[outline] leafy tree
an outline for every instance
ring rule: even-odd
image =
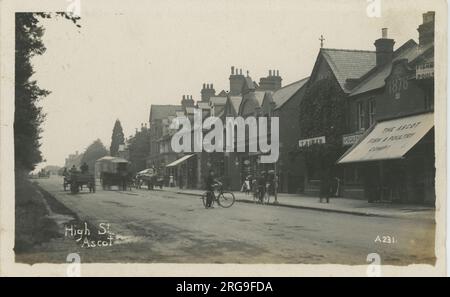
[[[93,142],[93,143],[88,146],[83,154],[83,156],[81,160],[82,165],[85,161],[89,167],[89,172],[92,173],[94,172],[95,162],[97,160],[107,155],[108,155],[108,151],[99,138]]]
[[[302,139],[316,137],[325,136],[326,140],[326,144],[318,144],[302,148],[302,150],[305,154],[308,168],[314,167],[320,170],[321,174],[329,174],[338,158],[341,156],[344,151],[342,147],[342,135],[346,133],[347,126],[346,111],[346,99],[345,95],[335,80],[331,78],[327,78],[314,82],[308,86],[304,97],[300,103],[300,136]]]
[[[119,145],[124,144],[124,135],[122,127],[120,121],[117,119],[114,125],[114,126],[111,139],[110,152],[111,156],[118,156]]]
[[[31,60],[34,56],[44,54],[46,50],[45,46],[42,41],[42,37],[44,33],[44,29],[39,23],[39,19],[44,18],[50,18],[54,16],[62,16],[73,21],[77,27],[81,27],[78,23],[79,17],[60,12],[55,14],[45,13],[16,13],[15,18],[15,99],[14,130],[15,164],[16,172],[29,171],[33,170],[36,164],[42,161],[42,156],[40,150],[40,134],[42,131],[41,125],[45,118],[44,114],[41,107],[37,106],[38,101],[50,94],[50,91],[42,89],[38,86],[36,81],[31,79],[34,72],[33,66]]]
[[[131,162],[131,166],[134,172],[140,171],[146,168],[146,159],[148,156],[150,149],[150,130],[146,128],[142,128],[140,131],[136,131],[136,134],[128,140],[129,146],[128,145],[129,151],[129,161]]]

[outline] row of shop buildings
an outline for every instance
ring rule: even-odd
[[[413,203],[435,203],[434,184],[435,173],[434,160],[434,12],[428,12],[423,15],[423,23],[418,26],[418,42],[412,39],[395,47],[395,41],[389,38],[387,29],[383,29],[381,38],[375,39],[373,51],[320,48],[310,76],[284,86],[278,70],[270,70],[267,77],[260,78],[259,82],[254,81],[247,72],[231,67],[228,90],[216,93],[213,84],[203,84],[200,101],[195,102],[192,95],[182,95],[181,105],[151,105],[149,118],[150,150],[145,166],[155,168],[165,176],[167,183],[172,179],[177,186],[188,188],[202,188],[205,176],[211,168],[221,177],[230,190],[238,190],[247,176],[270,170],[276,171],[279,179],[279,192],[317,195],[326,170],[331,177],[339,179],[338,195],[358,199],[395,201]],[[195,108],[201,109],[204,117],[211,115],[224,119],[228,117],[268,117],[275,116],[279,118],[279,157],[277,162],[265,164],[260,162],[261,153],[241,153],[237,152],[221,153],[175,153],[171,147],[171,139],[175,131],[169,127],[175,117],[184,115],[192,119]],[[333,85],[333,93],[328,93],[329,100],[335,100],[336,95],[344,99],[339,107],[343,112],[342,118],[326,119],[327,112],[315,109],[317,127],[331,122],[329,129],[302,129],[302,100],[309,100],[325,80]],[[315,163],[311,164],[307,147],[315,147],[321,152],[332,145],[338,146],[339,154],[327,170]],[[332,120],[339,121],[340,130],[334,129]]]

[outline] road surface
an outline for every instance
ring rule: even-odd
[[[68,234],[36,248],[32,253],[20,256],[22,261],[64,262],[67,254],[71,252],[79,252],[83,262],[98,262],[189,263],[321,263],[365,265],[368,253],[379,253],[382,264],[403,265],[415,263],[434,263],[434,244],[435,226],[431,221],[361,216],[320,211],[258,205],[238,202],[229,209],[217,208],[204,210],[201,200],[195,196],[177,194],[166,191],[133,190],[128,192],[97,190],[96,194],[82,193],[75,195],[63,191],[60,177],[38,180],[39,186],[76,214],[79,220],[77,226],[83,226],[85,221],[94,227],[109,225],[116,238],[109,246],[87,248]],[[56,210],[52,210],[54,217],[69,227],[67,215],[59,215]]]

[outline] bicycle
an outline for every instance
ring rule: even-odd
[[[224,208],[228,208],[232,206],[235,202],[235,197],[233,193],[231,192],[223,191],[223,187],[221,184],[215,186],[216,190],[212,192],[213,197],[212,199],[211,206],[216,202],[218,203],[217,204]],[[207,198],[208,192],[204,192],[201,197],[203,204],[204,207],[207,208]],[[217,196],[215,193],[215,191],[218,191],[218,192]]]

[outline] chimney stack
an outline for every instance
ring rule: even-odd
[[[259,87],[258,89],[268,91],[275,91],[281,88],[282,83],[282,79],[279,75],[279,71],[277,70],[269,70],[269,76],[260,78]]]
[[[381,66],[391,62],[393,58],[393,49],[395,42],[393,39],[389,39],[388,36],[388,29],[386,28],[382,28],[382,37],[376,40],[374,44],[376,48],[376,64],[377,66]]]
[[[204,102],[209,102],[210,97],[215,96],[215,91],[213,88],[213,84],[203,84],[203,88],[201,91],[201,101]],[[235,75],[231,75],[230,77],[234,76]]]
[[[229,94],[233,96],[239,95],[241,92],[245,79],[243,75],[242,77],[242,69],[236,68],[233,67],[235,66],[232,66],[232,72],[229,78],[230,84],[230,89]],[[234,68],[235,69],[235,73],[234,70]]]
[[[192,99],[192,95],[183,95],[182,98],[181,104],[184,110],[185,109],[188,107],[193,107],[195,104],[194,100]]]
[[[419,33],[419,45],[421,46],[429,44],[433,42],[434,42],[434,38],[435,16],[435,12],[433,11],[429,11],[423,14],[423,22],[417,29]]]

